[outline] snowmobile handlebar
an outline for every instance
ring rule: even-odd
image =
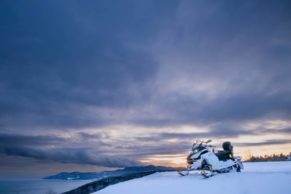
[[[213,140],[207,139],[209,140],[204,141],[197,139],[194,144],[199,144],[197,143],[203,144],[207,144],[211,142]]]
[[[205,141],[197,140],[196,141],[194,144],[193,142],[192,151],[196,146],[197,145],[199,144],[199,146],[204,145],[202,146],[210,147],[214,147],[216,146],[208,145],[208,143],[209,143],[213,140],[208,139],[210,140]]]
[[[213,140],[209,139],[206,141],[205,142],[206,144],[211,142]]]

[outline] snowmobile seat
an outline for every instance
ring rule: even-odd
[[[215,153],[219,160],[225,161],[229,159],[233,159],[233,147],[229,141],[226,142],[225,142],[222,144],[223,150],[217,152],[219,153]]]
[[[215,154],[218,158],[220,161],[225,161],[229,159],[232,159],[232,155],[230,151],[227,151],[221,150],[216,153]]]

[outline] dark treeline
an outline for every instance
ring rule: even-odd
[[[251,156],[250,159],[249,159],[245,161],[252,162],[268,161],[282,161],[291,160],[291,151],[289,154],[285,155],[281,153],[282,154],[263,155],[265,156]]]

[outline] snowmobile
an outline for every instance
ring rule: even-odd
[[[190,171],[197,171],[206,178],[207,178],[219,173],[226,173],[235,170],[239,172],[243,169],[243,165],[240,157],[233,157],[233,147],[229,141],[222,143],[223,150],[217,152],[213,151],[215,146],[209,145],[212,140],[202,141],[197,140],[193,145],[190,153],[187,158],[187,166],[186,170],[178,170],[178,173],[182,176],[190,175],[189,174]]]

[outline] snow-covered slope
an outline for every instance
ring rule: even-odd
[[[291,194],[291,162],[261,162],[259,163],[245,163],[245,169],[240,173],[233,172],[231,173],[217,175],[208,179],[203,179],[201,175],[195,174],[191,174],[190,176],[182,177],[179,176],[174,172],[156,173],[152,175],[145,177],[113,185],[94,193],[99,194],[171,194],[190,193],[213,194]]]

